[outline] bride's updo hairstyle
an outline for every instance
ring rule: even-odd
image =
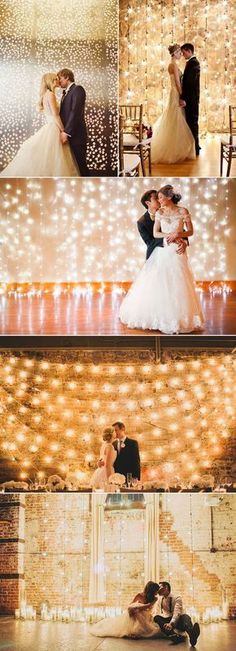
[[[161,193],[168,198],[169,198],[174,202],[172,203],[177,204],[181,199],[181,194],[177,193],[172,185],[168,184],[158,190],[158,194]]]
[[[113,428],[106,428],[103,433],[103,441],[108,442],[108,443],[112,441],[113,434],[114,430]]]
[[[177,43],[170,45],[168,48],[169,53],[172,57],[174,55],[176,51],[181,50],[181,46],[178,44]]]
[[[152,603],[156,597],[158,593],[160,587],[157,583],[150,581],[145,585],[144,592],[144,597],[145,603]]]
[[[38,110],[41,111],[43,110],[43,99],[44,95],[47,90],[54,92],[54,84],[57,79],[57,73],[47,73],[42,76],[40,87],[39,95]]]

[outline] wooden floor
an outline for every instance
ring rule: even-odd
[[[123,295],[107,292],[102,295],[95,291],[91,295],[81,296],[74,296],[70,294],[63,294],[58,297],[49,294],[42,297],[26,297],[5,296],[0,297],[0,335],[129,335],[143,334],[147,335],[160,334],[159,331],[146,331],[129,329],[118,320],[119,308]],[[219,295],[211,296],[207,290],[201,296],[201,302],[206,321],[204,330],[196,334],[209,335],[231,335],[236,334],[236,290],[227,295]]]
[[[219,135],[221,134],[208,134],[207,138],[202,138],[201,143],[202,148],[199,156],[193,161],[186,161],[182,163],[167,165],[169,164],[152,164],[152,177],[164,177],[168,176],[183,177],[220,177],[220,143],[222,139],[227,141],[227,134]],[[230,176],[232,177],[236,176],[236,159],[233,159]],[[224,162],[223,175],[226,176],[226,165]]]
[[[17,621],[10,617],[1,617],[0,622],[0,649],[6,651],[112,651],[166,651],[171,648],[175,648],[170,643],[168,639],[142,639],[137,640],[110,638],[97,638],[90,635],[89,628],[86,624],[53,622],[29,621]],[[196,647],[197,651],[234,651],[235,645],[236,626],[234,622],[223,622],[202,626],[201,633]],[[188,636],[184,642],[178,645],[178,649],[190,649]]]

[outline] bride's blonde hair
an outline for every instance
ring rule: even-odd
[[[39,95],[38,110],[41,111],[43,110],[43,98],[47,90],[54,92],[54,87],[53,85],[55,81],[56,81],[58,76],[57,73],[47,73],[42,76],[40,87]]]
[[[114,430],[114,428],[106,428],[103,433],[103,441],[107,442],[111,442]]]

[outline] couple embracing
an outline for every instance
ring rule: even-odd
[[[158,584],[152,581],[149,581],[142,592],[136,595],[127,609],[122,615],[116,617],[103,619],[91,627],[91,633],[96,636],[101,637],[126,637],[134,639],[141,638],[158,638],[165,636],[170,639],[173,645],[185,642],[186,636],[182,635],[187,632],[192,648],[196,645],[200,632],[200,628],[198,623],[193,624],[190,616],[184,613],[182,596],[172,594],[170,584],[166,581],[162,581]],[[156,614],[157,608],[161,614]]]
[[[64,68],[57,73],[49,72],[42,76],[39,95],[38,110],[44,115],[45,123],[34,135],[25,141],[14,158],[0,175],[6,177],[20,177],[24,176],[39,177],[61,177],[90,176],[86,161],[87,139],[87,133],[85,119],[85,108],[86,94],[84,88],[80,85],[75,84],[74,73],[69,68]],[[60,102],[57,101],[56,88],[61,88],[62,92]]]
[[[187,250],[189,243],[189,239],[193,234],[193,226],[191,216],[187,209],[179,205],[181,196],[172,185],[168,184],[157,190],[153,189],[145,192],[141,199],[141,203],[145,206],[147,212],[138,220],[138,230],[147,247],[146,261],[121,304],[119,316],[121,321],[130,328],[157,330],[167,334],[189,333],[202,330],[204,321],[199,299],[195,289],[193,276],[188,261]]]
[[[162,115],[156,122],[153,127],[153,134],[151,144],[151,150],[152,162],[157,163],[175,163],[187,160],[193,160],[198,156],[200,151],[199,138],[199,127],[198,123],[199,117],[200,81],[200,64],[194,53],[194,46],[190,43],[186,43],[181,46],[176,43],[169,46],[168,50],[171,58],[168,68],[168,72],[170,81],[170,92],[167,106]],[[178,62],[183,57],[186,63],[183,75],[178,65]]]
[[[100,450],[98,465],[90,480],[90,486],[95,489],[104,489],[109,480],[109,477],[114,473],[118,473],[124,475],[128,484],[128,475],[132,476],[133,480],[140,480],[140,459],[138,441],[127,436],[124,423],[120,421],[116,421],[111,428],[106,428],[103,433],[102,437],[103,441]]]

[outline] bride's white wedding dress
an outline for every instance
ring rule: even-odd
[[[0,176],[7,177],[49,177],[53,176],[57,177],[72,177],[80,175],[77,167],[75,163],[68,142],[64,146],[60,141],[60,132],[50,108],[48,101],[46,101],[46,106],[44,112],[46,119],[46,124],[41,127],[35,134],[24,142],[14,158],[5,169],[1,172]]]
[[[108,481],[106,470],[106,457],[108,445],[107,443],[103,443],[101,447],[100,454],[100,460],[104,461],[104,466],[97,468],[93,474],[90,481],[90,487],[95,488],[102,489]],[[112,473],[114,472],[114,464],[117,456],[117,452],[112,445],[111,455]]]
[[[171,86],[168,104],[161,117],[156,122],[153,127],[153,134],[151,142],[151,154],[152,162],[159,163],[175,163],[189,159],[196,159],[195,142],[191,131],[186,121],[184,109],[179,106],[179,101],[180,97],[176,86],[174,74],[169,72]],[[181,80],[181,71],[179,71],[180,75]]]
[[[149,638],[160,636],[160,628],[153,622],[152,611],[149,610],[145,611],[144,610],[136,611],[135,618],[131,618],[127,609],[122,615],[104,619],[98,622],[91,627],[90,632],[94,635],[100,637],[116,637],[118,638],[127,637]],[[128,607],[131,608],[133,607],[138,609],[142,604],[135,602]]]
[[[122,322],[132,328],[159,330],[167,334],[189,333],[202,328],[204,323],[204,319],[199,299],[195,290],[193,276],[189,266],[187,252],[181,255],[176,252],[177,244],[171,242],[169,246],[164,238],[164,247],[156,247],[140,271],[136,279],[121,304],[119,316]],[[166,233],[177,231],[183,231],[184,222],[182,217],[177,213],[170,218],[160,215],[161,232]]]

